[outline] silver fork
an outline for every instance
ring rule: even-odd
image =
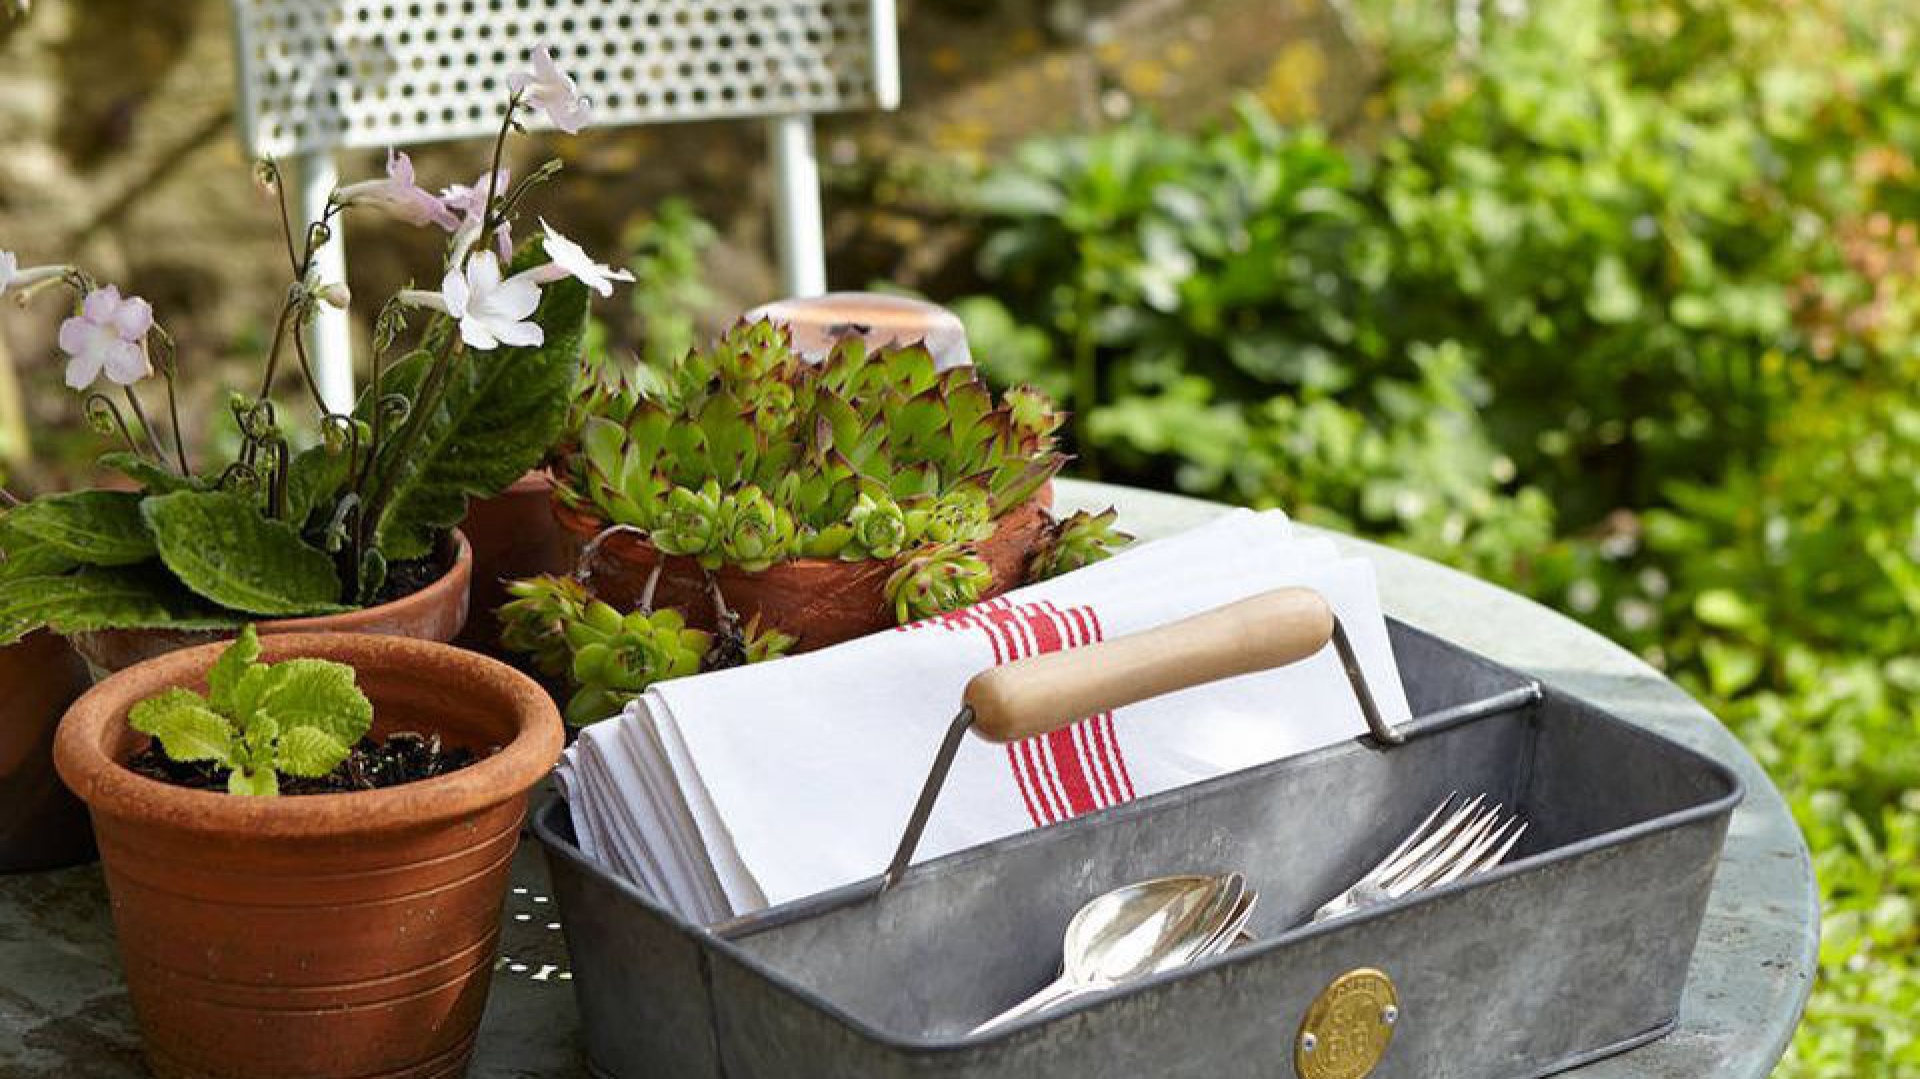
[[[1526,821],[1496,805],[1484,809],[1484,794],[1457,806],[1458,794],[1450,795],[1381,862],[1352,886],[1316,911],[1310,921],[1317,923],[1420,890],[1436,887],[1494,867],[1506,858],[1527,828]]]

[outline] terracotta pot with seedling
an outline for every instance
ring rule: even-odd
[[[107,877],[121,958],[149,1062],[161,1079],[326,1079],[375,1076],[456,1076],[464,1072],[487,995],[502,902],[529,790],[550,770],[563,744],[561,720],[542,688],[502,663],[444,645],[396,637],[344,634],[257,636],[250,627],[233,643],[175,652],[114,675],[80,698],[61,725],[55,751],[60,773],[90,808]]]
[[[559,170],[555,161],[515,180],[503,168],[434,196],[418,186],[409,158],[393,153],[385,176],[338,188],[309,228],[292,228],[275,167],[260,166],[262,185],[280,204],[293,276],[256,384],[226,400],[240,439],[232,460],[208,461],[188,447],[175,384],[190,367],[146,303],[67,265],[14,268],[18,260],[0,251],[0,292],[72,292],[76,309],[60,328],[69,384],[83,393],[88,419],[119,445],[99,462],[130,481],[120,487],[20,499],[0,491],[0,645],[43,627],[67,637],[97,666],[111,671],[179,647],[230,637],[242,623],[259,623],[259,633],[366,632],[451,640],[467,619],[472,550],[456,529],[472,501],[499,495],[541,462],[565,427],[585,330],[590,290],[606,294],[632,275],[600,265],[551,227],[516,250],[512,232],[528,193]],[[302,339],[317,310],[354,302],[345,282],[321,280],[314,257],[348,210],[373,210],[417,227],[442,227],[450,233],[434,290],[402,289],[375,314],[370,385],[350,409],[321,398]],[[536,104],[566,131],[578,130],[587,112],[566,77],[546,63],[515,82],[492,154],[497,163],[518,116]],[[500,555],[491,530],[482,556]],[[317,418],[306,424],[293,417],[307,405]]]
[[[801,355],[785,325],[744,320],[710,346],[633,379],[593,386],[556,491],[556,514],[581,551],[575,577],[521,581],[503,614],[510,646],[535,655],[544,671],[576,689],[568,717],[578,723],[603,718],[654,680],[824,646],[967,606],[1029,581],[1036,552],[1059,547],[1062,525],[1049,518],[1050,481],[1065,461],[1053,438],[1064,417],[1042,393],[1021,386],[997,398],[972,365],[941,366],[922,345],[870,349],[858,338],[843,340],[817,361]],[[630,635],[636,618],[673,636],[691,630],[712,635],[698,664],[631,642],[613,670],[593,637],[619,622]],[[1083,562],[1121,536],[1074,525],[1068,545]]]

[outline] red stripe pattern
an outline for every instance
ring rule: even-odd
[[[1081,721],[1068,728],[1005,746],[1012,777],[1032,821],[1037,827],[1133,800],[1136,795],[1110,711]],[[1051,602],[1015,605],[1002,597],[963,610],[905,626],[903,630],[933,629],[982,633],[990,644],[996,666],[1029,656],[1078,647],[1104,639],[1097,613],[1089,606],[1061,609]]]

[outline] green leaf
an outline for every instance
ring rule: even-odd
[[[350,666],[318,659],[292,659],[273,666],[258,701],[259,708],[278,722],[284,738],[298,728],[316,729],[349,746],[358,741],[369,729],[374,712],[371,703],[355,684],[355,673]]]
[[[28,535],[9,525],[5,516],[0,514],[0,582],[21,577],[58,576],[74,568],[77,563],[44,541]]]
[[[290,463],[286,490],[287,506],[286,521],[296,528],[304,528],[316,508],[330,504],[347,478],[349,459],[346,453],[332,453],[323,445],[310,448],[295,456]]]
[[[178,762],[209,761],[232,767],[235,730],[228,720],[210,707],[207,700],[188,690],[172,688],[133,706],[128,717],[129,726],[158,740],[167,757]]]
[[[249,624],[241,632],[237,639],[226,648],[208,671],[209,702],[216,710],[229,715],[241,715],[236,708],[235,692],[243,676],[259,659],[261,651],[256,628]]]
[[[224,629],[234,626],[239,618],[206,604],[158,566],[111,568],[89,568],[68,576],[18,578],[0,581],[0,644],[12,642],[6,634],[22,625],[29,629],[44,626],[63,634],[118,628]]]
[[[406,460],[394,460],[385,452],[377,465],[382,475],[394,474],[394,495],[377,526],[376,541],[391,562],[424,557],[432,553],[437,536],[464,518],[468,498],[497,494],[538,463],[563,430],[586,325],[589,292],[579,281],[568,279],[545,286],[534,320],[544,329],[545,343],[536,347],[465,351],[454,358],[439,403],[422,410],[418,399],[408,423],[425,425]],[[403,392],[414,399],[431,358],[418,354],[395,366],[385,381],[385,392]],[[397,431],[387,445],[398,447]],[[362,412],[372,405],[363,399]]]
[[[105,453],[98,458],[99,466],[119,472],[140,484],[147,494],[162,494],[182,490],[207,489],[207,485],[196,477],[183,477],[139,455],[124,450]]]
[[[295,776],[318,777],[328,774],[348,757],[350,746],[327,732],[312,726],[301,726],[284,731],[279,740],[276,751],[275,764],[279,771]]]
[[[345,609],[337,602],[342,588],[330,557],[305,543],[292,526],[266,518],[249,498],[229,492],[180,492],[148,499],[142,506],[164,563],[194,592],[226,607],[256,615],[287,616],[322,614]]]
[[[279,795],[279,787],[277,774],[271,767],[263,767],[251,772],[236,768],[228,775],[228,792],[237,795],[271,797]]]
[[[8,512],[5,519],[9,528],[36,540],[74,562],[103,566],[131,565],[153,558],[156,544],[142,520],[140,508],[143,496],[136,492],[102,491],[82,491],[41,497]]]

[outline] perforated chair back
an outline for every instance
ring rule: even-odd
[[[545,44],[594,103],[596,126],[739,118],[767,118],[777,184],[775,205],[784,287],[794,296],[823,293],[826,280],[810,116],[821,113],[897,106],[899,84],[894,0],[233,0],[242,138],[250,153],[289,161],[307,219],[320,212],[336,180],[329,155],[340,148],[392,146],[493,135],[509,75],[525,68],[530,50]],[[345,339],[342,322],[337,342],[320,326],[316,342],[324,384],[335,380]],[[322,386],[330,401],[351,393],[350,373],[345,385]],[[340,247],[331,244],[322,272],[339,269]]]

